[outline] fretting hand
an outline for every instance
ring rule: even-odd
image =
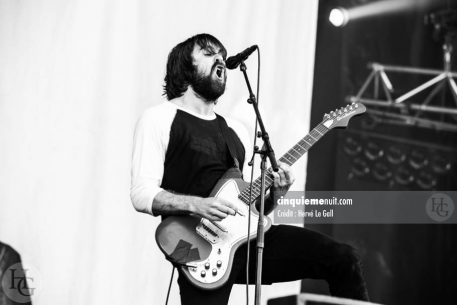
[[[282,195],[286,194],[288,190],[295,180],[290,168],[288,165],[282,162],[278,161],[278,165],[279,169],[278,172],[272,172],[271,175],[272,175],[274,179],[272,191],[274,192],[274,197],[278,198]]]

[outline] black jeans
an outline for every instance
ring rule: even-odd
[[[271,227],[265,235],[265,244],[263,258],[262,283],[267,284],[297,280],[306,278],[317,279],[323,279],[327,281],[332,295],[355,299],[368,300],[366,287],[363,279],[358,257],[351,246],[337,242],[325,235],[302,227],[280,225]],[[245,271],[247,243],[238,249],[234,258],[233,268],[228,282],[220,288],[215,290],[203,290],[195,287],[180,273],[178,280],[182,305],[212,305],[227,304],[233,284],[246,284],[246,275]],[[256,253],[255,240],[250,245],[250,257],[249,284],[255,284]]]

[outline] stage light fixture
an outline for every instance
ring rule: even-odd
[[[336,27],[342,27],[346,25],[348,23],[349,19],[349,15],[347,10],[341,7],[337,7],[337,8],[332,9],[329,16],[329,21]]]
[[[347,8],[337,7],[331,10],[329,17],[329,21],[336,27],[344,27],[349,21],[353,22],[353,21],[369,17],[378,16],[408,11],[413,11],[422,8],[426,8],[432,5],[435,0],[382,0],[378,1],[372,1],[360,5]]]

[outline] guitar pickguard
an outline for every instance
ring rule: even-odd
[[[249,206],[237,198],[241,190],[248,184],[240,179],[227,179],[220,182],[214,192],[213,196],[232,202],[237,208],[239,212],[234,216],[230,215],[221,221],[212,222],[207,219],[188,216],[175,216],[167,217],[159,226],[156,232],[156,239],[161,249],[169,258],[176,253],[176,248],[184,242],[189,245],[188,250],[198,254],[198,260],[182,260],[182,271],[192,283],[201,288],[208,289],[218,288],[226,282],[230,274],[234,254],[237,248],[245,242],[247,237]],[[250,234],[251,238],[255,238],[257,230],[258,215],[251,210],[251,217]],[[271,225],[270,219],[266,216],[264,224],[267,231]]]
[[[220,198],[230,201],[236,206],[240,213],[234,216],[229,216],[221,221],[217,222],[210,222],[203,218],[196,230],[202,237],[202,232],[206,232],[210,237],[212,250],[208,258],[204,260],[191,262],[192,267],[185,267],[188,271],[192,282],[198,283],[197,286],[209,289],[218,287],[228,279],[233,261],[235,251],[247,238],[248,217],[249,209],[247,205],[237,198],[240,192],[239,185],[243,186],[243,181],[238,181],[235,179],[229,179],[224,182],[214,196]],[[256,237],[258,216],[251,212],[251,227],[250,234],[252,238]],[[265,226],[269,229],[269,220],[265,219]],[[209,228],[210,232],[205,228]]]

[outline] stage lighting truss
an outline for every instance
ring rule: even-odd
[[[348,96],[346,99],[352,102],[359,102],[375,107],[368,107],[367,112],[372,114],[375,121],[379,122],[406,125],[417,126],[439,130],[457,132],[457,86],[456,81],[457,75],[457,71],[451,71],[453,45],[452,41],[455,40],[456,33],[452,32],[447,33],[443,46],[443,53],[444,69],[440,70],[410,67],[397,66],[374,63],[369,64],[369,68],[372,70],[359,91],[356,96]],[[387,73],[405,73],[416,77],[419,75],[431,78],[397,97],[393,97],[395,87]],[[449,88],[452,101],[446,105],[436,103],[436,97],[444,93],[447,87]],[[419,94],[424,94],[428,92],[430,90],[421,103],[414,103],[412,99],[417,99]],[[368,92],[370,87],[373,87],[373,93]]]

